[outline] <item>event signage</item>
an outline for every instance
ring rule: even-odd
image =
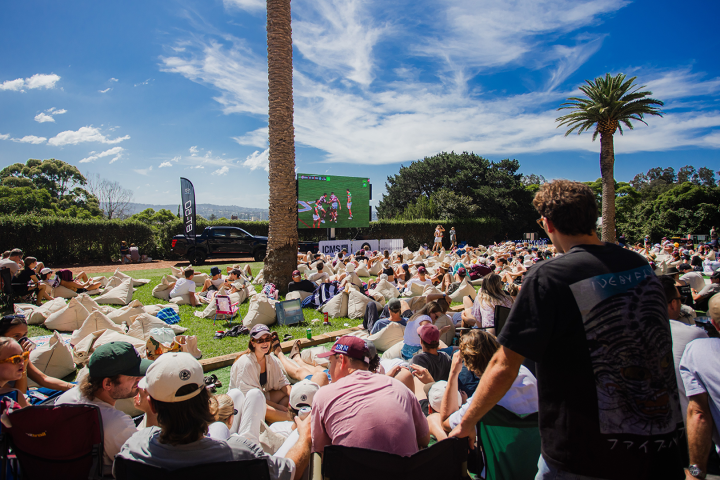
[[[196,209],[194,189],[193,184],[187,179],[181,177],[181,193],[184,228],[184,234],[188,241],[192,240],[194,243],[196,235]]]
[[[319,253],[327,255],[334,255],[340,252],[344,249],[349,253],[354,253],[363,248],[369,246],[371,250],[378,250],[382,251],[386,249],[390,251],[401,250],[403,247],[403,239],[396,239],[380,240],[374,239],[372,240],[339,240],[323,241],[319,242]]]

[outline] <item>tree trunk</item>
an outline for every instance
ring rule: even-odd
[[[295,175],[295,159],[293,113],[291,11],[290,0],[267,0],[268,83],[269,87],[269,228],[267,252],[264,262],[264,276],[267,282],[273,283],[284,296],[293,271],[297,266],[297,249],[298,243],[297,220],[297,201]]]
[[[616,243],[615,218],[615,196],[614,173],[614,152],[613,133],[601,133],[601,145],[600,164],[602,180],[602,241]]]

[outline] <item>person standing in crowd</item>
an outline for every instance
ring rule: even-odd
[[[707,472],[707,462],[713,443],[720,445],[720,367],[720,338],[700,338],[688,343],[680,362],[680,373],[688,400],[687,419],[687,432],[690,463],[687,472],[687,479],[704,479]],[[713,327],[720,332],[720,295],[716,294],[710,299],[708,313]]]
[[[389,376],[375,374],[369,371],[370,353],[367,343],[358,337],[344,336],[337,340],[329,352],[319,354],[318,358],[329,358],[329,373],[333,383],[320,389],[315,395],[312,407],[312,451],[322,453],[327,445],[339,445],[376,450],[403,456],[410,456],[428,445],[430,437],[428,424],[416,396],[403,383]]]
[[[442,241],[443,233],[445,230],[441,225],[437,225],[437,226],[434,233],[434,243],[432,249],[432,251],[439,251],[442,247]]]
[[[482,375],[468,410],[449,436],[468,437],[474,432],[476,423],[502,398],[514,382],[525,357],[536,362],[539,399],[539,424],[542,446],[536,479],[682,479],[684,474],[678,443],[682,422],[672,357],[672,341],[663,287],[644,258],[632,251],[599,240],[596,231],[598,212],[596,196],[588,186],[578,182],[556,180],[542,186],[532,202],[540,215],[538,222],[562,256],[535,265],[527,276],[498,340],[501,346]]]
[[[456,232],[454,226],[450,229],[449,235],[451,244],[450,249],[451,250],[457,247],[457,239]]]

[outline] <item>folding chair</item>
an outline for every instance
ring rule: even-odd
[[[35,303],[36,297],[36,292],[34,291],[23,296],[20,296],[16,294],[13,288],[13,276],[11,270],[7,268],[2,268],[0,271],[0,299],[3,306],[11,310],[13,309],[15,303],[16,303],[20,300],[30,303]]]
[[[169,470],[116,456],[113,468],[116,480],[196,480],[200,478],[244,478],[256,480],[271,480],[267,459],[259,459],[198,464],[193,466],[173,470]]]
[[[486,480],[533,480],[537,473],[537,465],[541,450],[540,435],[538,424],[538,413],[526,415],[518,415],[496,404],[477,424],[478,440],[478,445],[482,447],[484,463],[486,467]]]
[[[234,318],[237,313],[239,309],[238,303],[231,303],[230,297],[226,295],[214,295],[215,308],[216,306],[215,315],[213,321],[213,326],[220,315],[220,320],[224,320],[228,323]]]
[[[442,480],[470,479],[467,470],[468,443],[466,438],[456,438],[452,437],[441,441],[408,457],[367,449],[334,445],[325,447],[321,462],[319,453],[314,453],[311,462],[311,479],[316,480],[365,480],[369,478],[376,480],[393,480],[409,478],[415,480]]]
[[[31,406],[11,412],[8,417],[13,427],[4,429],[3,433],[7,435],[9,447],[19,462],[21,478],[30,479],[51,477],[55,480],[101,479],[103,466],[103,426],[99,407],[92,405],[49,405],[47,406]],[[13,472],[13,477],[18,479],[18,472]],[[8,451],[3,452],[7,458]],[[2,479],[6,473],[3,469]]]

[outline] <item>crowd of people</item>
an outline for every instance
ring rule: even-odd
[[[265,458],[272,478],[297,479],[307,470],[310,456],[336,444],[409,456],[446,437],[468,437],[472,456],[480,450],[476,425],[496,405],[519,417],[538,413],[542,453],[537,460],[537,479],[656,479],[705,478],[711,451],[720,444],[720,338],[720,272],[712,270],[717,258],[717,238],[693,251],[665,239],[659,244],[617,245],[600,241],[595,230],[598,213],[595,195],[585,184],[561,180],[542,185],[533,202],[552,245],[538,247],[518,241],[475,247],[458,244],[454,228],[450,229],[451,250],[442,249],[443,226],[437,226],[433,248],[410,255],[406,252],[340,252],[333,256],[301,254],[287,291],[312,293],[327,282],[368,292],[386,282],[397,291],[381,308],[369,301],[363,321],[367,336],[342,335],[325,352],[304,356],[299,341],[285,354],[277,334],[261,323],[250,330],[248,348],[233,362],[228,393],[214,396],[206,387],[201,364],[189,353],[168,352],[153,362],[142,359],[131,343],[115,342],[96,348],[89,360],[87,373],[74,384],[48,377],[27,361],[31,347],[24,318],[13,314],[0,319],[0,394],[26,407],[27,377],[46,388],[65,391],[56,404],[97,404],[103,420],[105,473],[111,474],[116,457],[169,469],[220,461]],[[17,292],[46,299],[51,290],[40,287],[49,272],[34,258],[13,249],[0,263],[23,282]],[[372,340],[393,324],[403,329],[402,347],[397,358],[382,356]],[[215,266],[198,295],[246,283],[246,272],[232,267],[226,279]],[[172,287],[170,297],[195,294],[194,272],[188,268]],[[450,296],[471,282],[480,287],[476,295],[462,296],[462,310],[453,313]],[[131,398],[144,416],[140,424],[114,406],[119,400]],[[91,288],[90,279],[80,275],[61,280],[77,290]],[[511,309],[501,332],[494,329],[497,306]],[[359,278],[358,269],[374,270],[368,282]],[[418,287],[424,292],[422,303],[412,301]],[[451,331],[457,332],[450,342],[443,341]],[[701,274],[710,273],[709,285]]]

